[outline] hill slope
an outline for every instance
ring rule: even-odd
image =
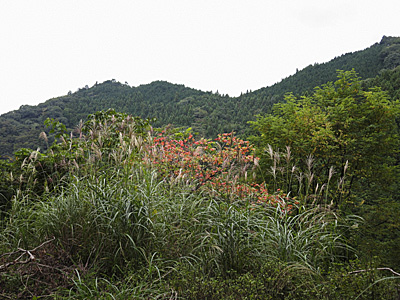
[[[51,99],[36,106],[23,106],[19,109],[0,116],[0,155],[10,155],[19,148],[24,147],[30,148],[45,147],[44,142],[38,139],[39,133],[45,129],[43,123],[46,118],[55,118],[71,129],[82,119],[84,120],[90,113],[111,108],[145,118],[150,117],[156,117],[157,121],[153,126],[163,126],[169,124],[173,124],[177,126],[191,126],[203,136],[211,137],[221,132],[229,132],[233,130],[242,134],[248,130],[247,122],[254,119],[254,115],[269,112],[273,104],[283,100],[284,93],[291,92],[298,94],[303,94],[317,86],[335,80],[337,69],[346,70],[355,69],[363,79],[369,79],[368,85],[377,84],[391,90],[392,96],[398,97],[397,80],[399,73],[391,70],[400,65],[400,38],[388,37],[384,36],[381,41],[364,50],[339,56],[326,63],[311,65],[291,76],[272,86],[263,88],[234,98],[224,95],[201,91],[162,81],[158,81],[136,87],[131,87],[112,80],[81,89],[76,92],[60,97]]]

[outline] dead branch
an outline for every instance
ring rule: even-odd
[[[386,267],[382,267],[380,268],[370,269],[358,270],[349,272],[348,274],[355,274],[365,272],[377,270],[385,270],[389,271],[393,274],[400,277],[400,273],[395,272],[393,269]]]
[[[12,256],[18,254],[20,254],[17,258],[10,262],[8,262],[2,265],[0,265],[0,271],[6,270],[9,267],[13,265],[19,265],[26,264],[30,262],[35,261],[36,258],[33,254],[35,251],[47,244],[55,240],[55,236],[53,238],[44,242],[38,246],[33,249],[29,250],[27,250],[20,248],[16,251],[5,253],[1,255],[0,254],[0,258],[7,256]],[[22,259],[26,256],[28,256],[26,259]]]

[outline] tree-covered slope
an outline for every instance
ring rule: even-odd
[[[364,50],[339,56],[326,63],[311,65],[276,84],[234,98],[216,93],[205,92],[162,81],[158,81],[145,85],[134,87],[111,80],[93,86],[80,89],[74,93],[51,99],[36,106],[22,106],[17,110],[4,114],[0,116],[0,155],[10,155],[19,148],[24,147],[30,148],[45,147],[45,142],[38,139],[40,132],[45,131],[44,122],[47,118],[54,118],[65,124],[71,130],[89,114],[110,108],[145,118],[158,118],[153,126],[163,126],[169,124],[177,126],[191,126],[197,132],[204,136],[212,137],[221,132],[235,131],[242,135],[248,130],[247,121],[255,119],[255,115],[269,112],[273,104],[283,100],[284,94],[291,92],[298,95],[312,91],[314,87],[336,79],[336,70],[350,70],[354,68],[362,79],[369,79],[367,85],[378,85],[388,90],[393,97],[399,97],[398,87],[399,71],[390,71],[400,64],[400,38],[383,37],[381,41]]]
[[[394,68],[400,64],[400,38],[384,36],[380,43],[376,43],[367,49],[350,53],[344,54],[325,63],[311,65],[282,80],[282,81],[269,87],[265,87],[243,96],[246,99],[255,97],[264,102],[269,102],[270,106],[282,99],[284,94],[290,92],[297,94],[302,94],[306,92],[311,92],[315,86],[319,86],[328,82],[332,82],[336,80],[336,70],[350,71],[354,68],[362,79],[371,78],[377,76],[381,70]]]
[[[206,94],[203,92],[188,88],[182,85],[177,85],[166,82],[158,81],[150,84],[137,87],[131,87],[113,80],[109,80],[91,87],[87,87],[80,89],[76,92],[64,96],[51,99],[36,106],[25,105],[20,107],[20,109],[4,114],[0,116],[0,155],[9,155],[21,147],[33,148],[45,146],[38,139],[40,132],[45,131],[44,122],[47,118],[54,118],[66,125],[68,129],[72,129],[78,124],[80,120],[85,120],[88,115],[100,110],[105,110],[109,108],[115,108],[117,111],[131,113],[142,117],[153,116],[168,123],[175,123],[174,115],[168,114],[165,107],[170,106],[182,99],[192,96]]]

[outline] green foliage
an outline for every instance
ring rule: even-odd
[[[366,266],[357,261],[353,261],[346,265],[338,263],[326,273],[316,278],[302,273],[288,272],[284,264],[274,261],[255,267],[252,271],[242,274],[232,271],[228,277],[206,277],[187,269],[181,268],[179,275],[174,277],[171,283],[180,295],[186,299],[284,299],[327,299],[331,300],[352,299],[395,299],[398,295],[397,287],[398,283],[387,270],[377,270],[373,263]]]
[[[392,100],[400,100],[400,66],[392,70],[384,70],[378,75],[374,78],[371,78],[363,82],[363,86],[366,90],[373,87],[378,86],[382,88],[382,90],[386,91]]]
[[[396,186],[398,138],[397,131],[398,104],[375,85],[382,85],[395,100],[399,68],[380,72],[376,78],[361,82],[355,71],[341,71],[335,83],[328,83],[301,98],[288,93],[286,103],[275,105],[273,114],[259,117],[253,124],[260,134],[254,138],[262,156],[259,162],[250,143],[236,137],[232,131],[246,132],[245,121],[253,119],[252,113],[266,113],[285,91],[279,89],[294,80],[289,78],[267,91],[263,90],[233,98],[223,95],[201,92],[162,82],[134,88],[111,81],[69,94],[68,100],[60,98],[49,101],[54,106],[35,108],[25,107],[7,115],[5,123],[15,130],[22,116],[35,121],[25,123],[39,130],[43,151],[24,148],[14,152],[14,159],[0,161],[0,200],[2,213],[0,223],[0,298],[103,299],[392,299],[398,296],[398,269],[399,226],[397,194],[393,192]],[[397,39],[385,38],[365,52],[346,55],[334,61],[341,62],[361,57],[374,66],[368,72],[390,62],[386,58],[397,51]],[[330,69],[318,65],[299,72],[300,91],[307,90],[303,75],[310,71]],[[127,114],[133,106],[143,116],[157,116],[158,120],[135,117]],[[93,113],[98,104],[111,108],[116,102],[121,114],[112,109]],[[215,139],[196,139],[194,130],[208,137],[227,130]],[[157,125],[175,123],[182,128],[170,126],[153,130],[150,124]],[[34,124],[41,117],[47,127],[44,131]],[[348,207],[365,218],[346,214]],[[259,173],[257,185],[253,176],[256,167]],[[379,66],[373,62],[381,51]],[[91,109],[89,117],[80,114]],[[359,257],[360,261],[349,261],[353,257]]]
[[[381,83],[396,97],[395,89],[398,78],[398,69],[384,72],[379,77],[361,84],[354,71],[340,73],[337,81],[315,89],[313,94],[299,98],[289,94],[286,103],[275,105],[274,114],[259,117],[253,124],[260,134],[253,139],[257,144],[262,158],[260,162],[262,178],[268,182],[270,189],[282,188],[297,198],[300,203],[325,204],[351,211],[362,216],[366,221],[360,225],[359,232],[351,237],[352,244],[363,253],[363,259],[369,260],[374,256],[379,256],[383,264],[398,268],[400,264],[396,253],[399,246],[398,231],[400,220],[396,212],[398,208],[398,125],[398,99],[389,100],[386,93],[372,85]]]
[[[4,160],[0,160],[0,175],[2,179],[1,181],[0,179],[0,211],[6,210],[9,206],[10,200],[13,194],[13,189],[10,178],[11,174],[11,164],[8,162]]]
[[[0,283],[10,278],[9,284],[1,286],[1,293],[9,297],[43,296],[40,290],[59,299],[112,299],[165,297],[246,299],[273,298],[293,298],[316,293],[318,284],[326,280],[325,274],[335,267],[334,262],[346,261],[348,248],[343,233],[355,223],[324,206],[290,208],[274,203],[254,201],[252,194],[231,198],[228,202],[224,195],[210,191],[208,185],[194,190],[193,180],[170,180],[163,175],[161,165],[147,162],[146,158],[155,140],[150,136],[148,122],[137,120],[129,116],[109,111],[95,114],[75,137],[60,135],[59,142],[50,147],[51,155],[35,152],[35,161],[63,156],[67,171],[53,188],[39,195],[32,192],[33,182],[28,185],[21,185],[11,202],[11,207],[2,219],[0,251],[6,254],[0,256]],[[226,153],[235,153],[239,164],[238,148],[248,152],[248,144],[228,134],[224,134],[218,141]],[[177,145],[184,145],[191,135],[191,131],[169,132]],[[27,161],[28,150],[16,154],[16,162]],[[36,285],[41,275],[51,279],[52,273],[57,274],[53,279]],[[276,199],[285,204],[284,194],[278,194]],[[214,150],[201,154],[205,160]],[[28,167],[35,179],[35,167]],[[164,151],[172,152],[177,149],[164,147]],[[24,289],[13,288],[22,283]],[[15,255],[22,250],[24,256]],[[42,273],[33,271],[41,267]]]
[[[148,139],[151,128],[149,119],[144,120],[138,117],[134,117],[121,113],[117,113],[113,110],[103,111],[90,116],[86,124],[81,124],[72,134],[67,134],[65,125],[53,119],[47,119],[46,124],[49,129],[50,134],[54,134],[56,139],[46,152],[23,148],[15,152],[13,161],[1,160],[0,170],[3,175],[0,185],[0,199],[1,211],[7,211],[11,206],[13,197],[23,190],[25,195],[30,194],[32,200],[39,199],[49,193],[57,195],[61,192],[61,188],[69,179],[71,175],[85,174],[98,171],[108,164],[121,166],[123,161],[127,166],[127,161],[133,161],[139,154],[144,144]],[[42,131],[41,137],[48,143],[47,135]]]
[[[150,283],[145,280],[133,277],[131,277],[124,281],[120,282],[112,282],[104,278],[96,277],[96,274],[87,274],[83,277],[77,272],[73,282],[73,288],[62,293],[66,296],[59,299],[95,299],[114,300],[137,299],[174,299],[175,292],[166,290],[162,286]]]
[[[73,256],[82,261],[99,265],[106,274],[108,267],[117,268],[129,261],[133,264],[142,259],[140,250],[151,245],[150,240],[152,222],[151,221],[151,199],[142,185],[137,185],[134,181],[123,182],[118,174],[112,175],[105,175],[97,174],[96,178],[74,178],[67,187],[69,192],[62,192],[59,196],[49,199],[38,207],[38,228],[43,231],[42,236],[55,236],[64,249]]]
[[[337,82],[324,85],[320,88],[316,88],[313,94],[299,99],[290,94],[286,96],[286,102],[275,105],[273,114],[258,116],[258,120],[251,123],[260,135],[254,138],[260,149],[267,149],[268,144],[275,148],[284,149],[287,145],[295,157],[306,157],[312,154],[314,165],[310,165],[309,160],[296,161],[295,165],[304,175],[308,172],[310,176],[314,174],[324,183],[328,182],[333,173],[339,175],[338,180],[344,182],[344,201],[334,205],[346,205],[346,203],[353,203],[356,199],[361,200],[371,201],[375,194],[367,194],[364,187],[379,184],[382,189],[388,190],[394,182],[396,168],[395,164],[399,143],[396,120],[399,112],[398,102],[388,100],[386,94],[377,88],[367,91],[361,90],[359,79],[354,71],[343,72],[339,71]],[[311,189],[316,190],[316,180]],[[265,159],[269,156],[264,155]]]
[[[50,127],[50,129],[49,133],[51,134],[55,133],[55,137],[58,138],[62,137],[65,138],[67,137],[67,129],[65,125],[58,121],[53,119],[54,118],[47,118],[44,123],[46,127]]]
[[[379,260],[383,266],[390,266],[396,270],[400,270],[400,261],[397,254],[400,246],[400,217],[398,213],[400,208],[400,204],[397,192],[393,194],[393,199],[381,199],[374,201],[374,203],[370,205],[365,205],[359,210],[359,214],[363,215],[365,221],[357,232],[353,232],[353,238],[355,244],[366,259],[370,259],[373,257],[379,257]]]
[[[202,136],[209,138],[214,138],[221,133],[235,131],[242,137],[252,131],[247,125],[247,121],[254,120],[255,115],[263,113],[270,113],[273,105],[278,102],[284,101],[284,96],[289,90],[296,95],[307,93],[312,93],[314,87],[335,80],[335,71],[339,69],[349,71],[353,68],[357,70],[362,78],[366,79],[376,77],[383,69],[394,68],[398,63],[399,52],[397,38],[385,37],[381,41],[364,50],[345,54],[326,63],[311,65],[284,79],[280,82],[269,87],[262,88],[256,91],[244,93],[240,96],[235,98],[217,93],[205,92],[188,88],[182,85],[171,84],[167,82],[157,81],[150,84],[133,87],[111,80],[80,89],[74,93],[49,100],[37,106],[23,106],[18,110],[7,113],[0,116],[0,156],[11,156],[18,148],[47,149],[49,145],[44,141],[37,138],[43,131],[47,132],[49,144],[53,143],[54,136],[42,125],[47,118],[57,120],[65,125],[68,131],[72,131],[81,122],[86,122],[87,115],[111,108],[116,109],[121,112],[139,116],[144,119],[154,117],[158,120],[152,126],[160,127],[172,124],[176,126],[191,127]]]

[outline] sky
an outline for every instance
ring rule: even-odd
[[[380,41],[383,36],[400,36],[400,1],[396,0],[237,0],[94,0],[0,0],[0,114],[17,109],[22,105],[36,105],[54,97],[63,96],[80,88],[112,79],[135,86],[158,80],[163,80],[202,90],[237,96],[248,90],[254,90],[271,85],[311,64],[326,62],[345,53],[362,50]]]

